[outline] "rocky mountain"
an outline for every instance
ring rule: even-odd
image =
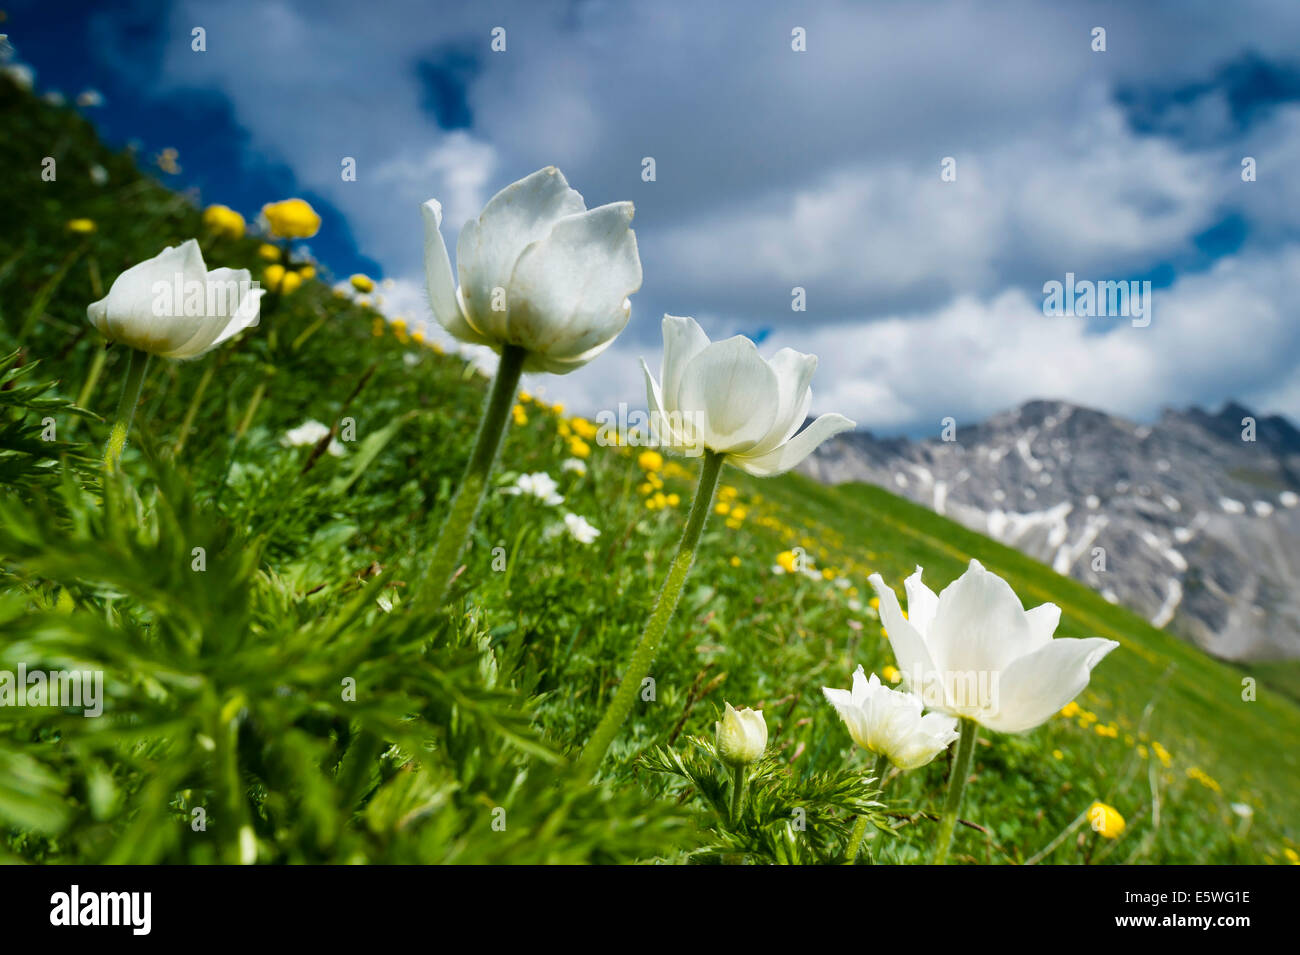
[[[1058,401],[1034,401],[945,436],[950,440],[879,439],[866,432],[844,434],[822,446],[801,468],[824,483],[863,481],[881,485],[1035,557],[1215,654],[1233,660],[1300,658],[1300,432],[1283,417],[1259,417],[1234,402],[1213,414],[1198,408],[1165,412],[1153,426]]]

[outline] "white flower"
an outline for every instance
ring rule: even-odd
[[[115,279],[106,297],[87,307],[88,318],[110,341],[166,358],[189,359],[203,354],[258,321],[262,289],[251,280],[248,270],[220,268],[208,272],[197,241],[190,239],[126,270]]]
[[[8,76],[16,85],[25,90],[31,90],[34,83],[34,72],[30,66],[20,63],[12,63],[0,68],[0,72]]]
[[[692,317],[663,316],[664,351],[660,381],[655,380],[642,359],[651,414],[664,440],[673,447],[702,447],[726,454],[728,462],[755,476],[767,476],[789,471],[832,435],[855,427],[854,421],[837,414],[823,414],[798,435],[811,403],[810,381],[817,364],[817,357],[782,348],[770,361],[762,358],[753,342],[741,335],[713,344]]]
[[[582,544],[591,544],[601,532],[582,517],[572,513],[565,513],[564,518],[564,524],[572,538]]]
[[[94,184],[100,186],[105,185],[109,179],[109,175],[106,169],[102,165],[94,164],[89,169],[89,177]]]
[[[748,708],[737,710],[729,703],[725,703],[725,711],[722,721],[715,722],[715,737],[718,756],[723,762],[733,766],[747,765],[760,758],[766,747],[768,732],[762,712]]]
[[[76,101],[77,105],[83,107],[98,107],[103,105],[104,99],[102,95],[99,91],[92,89],[86,89],[76,97]]]
[[[875,754],[885,756],[897,767],[904,770],[915,769],[930,762],[958,737],[955,718],[941,713],[922,714],[923,706],[921,699],[913,694],[896,690],[884,685],[874,673],[868,679],[860,665],[853,675],[852,691],[823,687],[823,693],[844,722],[855,743]]]
[[[522,346],[528,353],[523,370],[565,374],[582,366],[610,345],[628,322],[631,307],[628,296],[641,288],[642,274],[634,233],[629,227],[633,214],[632,202],[618,202],[587,210],[583,199],[555,167],[546,167],[506,187],[488,202],[478,217],[464,224],[457,242],[457,285],[441,233],[442,209],[436,199],[424,203],[426,276],[433,314],[452,336],[466,343],[489,345],[499,353],[504,345]]]
[[[895,594],[876,573],[869,579],[879,598],[879,612],[907,686],[921,695],[926,706],[971,719],[992,730],[1021,733],[1042,724],[1079,694],[1088,683],[1091,671],[1118,643],[1104,638],[1052,639],[1060,617],[1060,609],[1050,602],[1027,611],[1006,582],[973,559],[967,571],[937,596],[921,582],[921,568],[905,581],[909,615],[904,617]]]
[[[566,459],[562,464],[562,470],[565,472],[571,472],[584,476],[587,472],[587,465],[582,459],[570,457]]]
[[[301,425],[286,432],[281,439],[281,443],[285,446],[314,446],[332,430],[327,426],[313,419],[309,419]],[[329,454],[336,457],[343,455],[344,451],[343,445],[336,440],[331,440],[327,448]]]
[[[544,471],[520,475],[513,486],[503,489],[503,493],[530,496],[537,498],[550,507],[563,503],[564,497],[556,493],[559,484]]]

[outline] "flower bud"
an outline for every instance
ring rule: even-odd
[[[766,746],[768,733],[762,711],[745,708],[737,710],[726,702],[723,719],[715,724],[716,746],[719,758],[728,765],[739,766],[755,762],[762,756]]]

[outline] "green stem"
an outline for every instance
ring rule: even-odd
[[[173,457],[178,457],[183,449],[199,407],[215,372],[216,362],[209,362],[195,390],[188,408],[179,429],[179,433],[173,448]]]
[[[748,778],[748,765],[741,764],[733,767],[733,782],[730,811],[730,822],[733,828],[738,824],[743,810]]]
[[[869,821],[869,815],[864,813],[859,816],[852,833],[847,852],[847,861],[849,865],[853,863],[861,847]],[[876,759],[873,772],[878,788],[883,788],[883,781],[888,770],[889,764],[888,756],[879,753]]]
[[[517,390],[527,352],[521,346],[507,345],[503,347],[494,382],[486,404],[474,447],[423,578],[432,582],[434,604],[443,602],[472,526],[498,452]]]
[[[948,791],[932,864],[939,865],[946,863],[966,784],[972,765],[978,724],[969,719],[963,717],[960,721],[960,737],[950,776]]]
[[[581,755],[578,766],[581,775],[587,779],[595,774],[609,746],[629,714],[679,600],[683,586],[694,560],[695,552],[711,507],[725,455],[706,450],[694,503],[676,554],[650,617],[614,697]]]
[[[132,348],[129,353],[129,359],[126,379],[112,425],[105,453],[105,468],[110,473],[115,470],[124,450],[131,423],[140,398],[144,379],[150,357],[148,353]]]

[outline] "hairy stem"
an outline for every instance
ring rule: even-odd
[[[615,695],[580,757],[578,767],[582,776],[589,778],[596,772],[609,746],[630,713],[643,680],[647,674],[679,600],[683,586],[693,563],[696,551],[715,493],[725,455],[706,450],[694,503],[676,554],[658,598]]]
[[[846,858],[849,864],[853,863],[861,847],[869,821],[869,814],[863,813],[858,818],[852,832]],[[883,754],[878,754],[873,769],[873,776],[877,783],[878,788],[883,788],[883,781],[889,766],[889,761],[887,756]]]
[[[970,719],[962,718],[960,722],[960,734],[957,750],[951,772],[946,800],[932,864],[941,865],[946,863],[966,784],[972,764],[978,725]]]
[[[733,782],[730,807],[730,823],[734,827],[739,823],[744,806],[748,776],[748,766],[743,764],[733,767]]]
[[[148,353],[134,349],[130,349],[127,374],[123,389],[111,427],[104,458],[106,471],[111,472],[115,471],[125,447],[130,428],[140,397],[144,379],[150,357]]]
[[[527,352],[520,346],[508,345],[503,347],[494,383],[488,397],[473,450],[453,499],[428,566],[423,577],[434,589],[431,593],[435,605],[443,602],[471,529],[500,446],[515,397]]]

